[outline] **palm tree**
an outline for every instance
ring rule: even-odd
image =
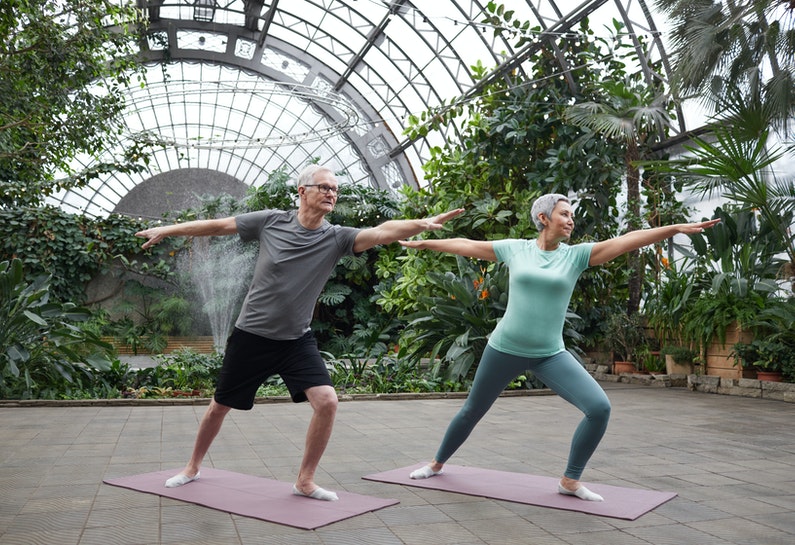
[[[776,162],[786,154],[786,149],[769,143],[771,118],[776,115],[768,103],[763,103],[759,98],[747,100],[738,91],[730,91],[720,105],[724,115],[711,126],[710,139],[693,138],[693,146],[685,146],[690,153],[687,157],[653,164],[657,171],[666,171],[682,178],[693,191],[706,195],[719,194],[725,199],[740,206],[741,210],[753,213],[758,220],[760,233],[774,241],[769,254],[761,257],[764,262],[780,262],[779,254],[784,253],[787,257],[778,276],[792,282],[795,277],[795,186],[792,175],[776,176]]]
[[[657,7],[668,14],[673,24],[672,38],[675,88],[685,94],[692,93],[716,105],[731,89],[741,89],[744,96],[760,96],[773,113],[772,120],[775,126],[784,127],[795,111],[795,3],[790,0],[736,0],[724,2],[709,0],[657,0]]]
[[[626,80],[622,81],[604,81],[599,84],[598,91],[604,100],[579,103],[567,108],[564,115],[569,122],[607,138],[623,142],[626,146],[625,156],[627,203],[627,231],[641,228],[640,170],[637,163],[646,156],[651,144],[664,135],[670,121],[664,96],[656,94],[648,87]],[[629,283],[628,315],[639,310],[643,273],[640,253],[637,249],[628,255],[631,272]]]

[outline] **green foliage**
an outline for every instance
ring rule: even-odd
[[[653,350],[647,346],[644,346],[637,350],[636,355],[638,367],[640,369],[650,373],[660,373],[665,371],[666,365],[663,354],[659,351]]]
[[[622,311],[616,311],[611,314],[607,320],[605,342],[606,346],[613,351],[616,361],[630,361],[639,364],[644,363],[637,359],[641,351],[647,344],[642,316],[638,313],[628,314]]]
[[[114,309],[119,317],[115,320],[104,324],[101,330],[102,334],[115,337],[119,342],[130,347],[135,355],[142,348],[151,353],[158,353],[166,347],[168,335],[190,335],[194,320],[190,303],[180,295],[166,294],[161,288],[155,288],[134,280],[128,280],[123,286],[123,296]],[[101,312],[96,310],[95,315]]]
[[[767,301],[765,308],[752,321],[750,325],[756,332],[756,338],[767,343],[766,348],[772,353],[764,354],[762,358],[770,363],[772,359],[782,372],[786,381],[795,382],[795,298],[781,298]]]
[[[211,396],[222,364],[222,357],[219,353],[201,354],[189,349],[182,349],[169,354],[156,357],[157,365],[136,370],[130,369],[129,365],[117,362],[111,370],[103,374],[103,379],[114,387],[116,397],[139,398],[168,397],[188,394],[193,396],[195,391],[205,397]]]
[[[214,388],[223,360],[222,355],[218,353],[208,354],[201,354],[189,349],[183,349],[167,355],[160,355],[155,358],[158,365],[152,368],[149,375],[152,386],[171,388],[175,390],[208,390]]]
[[[749,343],[736,343],[733,347],[733,354],[737,364],[742,363],[744,367],[768,371],[791,371],[795,362],[795,346],[779,341],[764,339],[755,339]]]
[[[559,60],[546,48],[539,48],[524,64],[533,68],[526,81],[514,73],[510,78],[491,78],[483,65],[473,67],[474,77],[484,80],[478,99],[455,99],[431,111],[411,118],[407,136],[415,138],[441,128],[458,127],[459,139],[441,147],[433,147],[424,168],[428,189],[404,190],[403,213],[432,212],[463,206],[468,212],[448,223],[444,230],[423,235],[431,238],[455,236],[484,240],[534,237],[535,227],[530,216],[531,203],[541,194],[552,192],[573,195],[578,215],[572,241],[602,240],[620,233],[620,212],[617,202],[624,166],[623,146],[564,122],[565,106],[583,98],[575,89],[592,94],[599,80],[623,78],[627,66],[608,51],[613,45],[596,39],[587,39],[577,44],[568,39],[554,43],[572,66],[588,65],[589,69],[573,73],[577,87],[570,86],[566,78],[548,77],[559,70]],[[378,287],[378,303],[385,311],[404,316],[417,312],[430,313],[436,287],[430,279],[434,273],[456,272],[456,261],[452,256],[430,252],[383,253],[375,268],[381,283]],[[570,308],[583,319],[577,324],[591,342],[600,335],[605,319],[604,300],[626,300],[627,280],[625,261],[619,260],[582,274]],[[513,12],[489,2],[486,18],[498,28],[522,28],[526,25],[515,20]],[[593,37],[585,22],[579,32]]]
[[[693,138],[693,146],[685,146],[691,156],[680,159],[656,163],[654,169],[674,174],[698,195],[711,196],[718,194],[732,204],[742,222],[731,229],[744,228],[744,224],[751,224],[754,230],[753,252],[759,261],[777,269],[765,273],[768,278],[795,279],[795,232],[791,227],[795,219],[795,186],[790,175],[781,176],[776,173],[777,163],[787,154],[781,147],[769,145],[770,112],[756,100],[744,101],[733,94],[731,99],[722,102],[725,114],[712,125],[712,139]],[[780,253],[786,254],[787,261],[781,260]]]
[[[401,339],[401,354],[416,362],[428,357],[433,363],[432,374],[456,381],[470,378],[485,347],[489,335],[504,312],[507,302],[507,268],[493,264],[483,268],[470,260],[457,256],[458,273],[429,272],[427,279],[435,294],[423,302],[426,309],[404,317],[408,322]]]
[[[783,298],[773,300],[768,302],[765,309],[759,314],[751,325],[764,334],[768,340],[784,342],[795,347],[795,298]]]
[[[0,330],[0,374],[2,381],[0,396],[4,398],[24,398],[47,397],[52,391],[93,380],[95,372],[110,367],[109,355],[112,349],[94,334],[79,327],[79,323],[88,319],[90,315],[88,310],[69,303],[50,302],[49,277],[40,276],[30,281],[25,280],[22,261],[15,259],[0,263],[0,323],[4,324]]]
[[[701,289],[700,283],[694,282],[695,275],[694,271],[688,268],[687,263],[684,259],[680,264],[672,263],[663,270],[660,279],[649,292],[643,308],[643,313],[647,320],[650,327],[654,329],[656,337],[662,344],[671,343],[678,345],[684,344],[682,329],[682,317],[690,302],[699,296]]]
[[[291,178],[285,169],[280,169],[269,173],[266,182],[257,187],[253,187],[249,188],[245,203],[246,209],[251,210],[276,209],[287,210],[295,208],[297,194],[294,186],[289,185]],[[218,217],[213,214],[208,217]]]
[[[698,355],[697,352],[687,347],[676,345],[667,345],[662,348],[661,355],[670,355],[676,364],[688,364],[693,362]]]
[[[692,344],[701,351],[714,339],[724,342],[727,327],[735,323],[744,328],[751,327],[760,314],[775,297],[778,286],[774,278],[778,267],[769,258],[770,237],[759,234],[753,212],[730,206],[716,209],[715,216],[721,218],[722,222],[703,233],[690,236],[692,249],[680,248],[691,260],[693,267],[679,274],[671,273],[671,286],[662,288],[663,299],[657,304],[650,301],[650,319],[655,327],[665,327],[666,315],[677,327],[670,332],[677,337],[677,343],[684,345]]]
[[[122,156],[97,165],[86,171],[73,171],[71,161],[78,153],[95,154],[106,148],[107,141],[118,131],[117,119],[124,107],[125,88],[136,79],[142,79],[143,69],[135,60],[136,44],[144,25],[135,5],[107,0],[79,0],[45,1],[19,0],[0,4],[0,96],[4,97],[0,104],[0,207],[36,204],[45,196],[60,189],[83,186],[103,172],[139,170],[146,161],[143,147],[133,144],[123,149]],[[56,172],[66,173],[64,178],[56,179]]]
[[[99,274],[107,272],[118,256],[132,256],[140,254],[141,240],[133,235],[145,226],[142,222],[118,215],[95,219],[68,213],[51,206],[31,207],[0,208],[0,224],[4,225],[3,235],[0,239],[0,260],[18,258],[22,261],[26,275],[33,276],[44,274],[51,275],[51,295],[55,300],[85,302],[85,288],[88,281]],[[117,261],[125,267],[144,271],[152,267],[143,267],[135,262]],[[161,255],[162,250],[157,250],[154,255]]]
[[[705,347],[715,338],[721,342],[725,342],[726,332],[729,326],[735,323],[742,327],[754,320],[764,307],[765,299],[761,294],[753,290],[739,293],[729,287],[728,277],[719,274],[712,289],[703,292],[688,308],[682,316],[683,328],[683,339],[687,342],[692,342],[701,347]]]
[[[728,2],[694,2],[690,0],[657,0],[656,5],[669,16],[672,25],[671,38],[674,71],[672,84],[676,93],[696,93],[705,102],[712,102],[721,111],[721,99],[736,93],[743,102],[761,100],[769,111],[770,125],[784,128],[791,121],[795,105],[795,97],[792,92],[795,70],[791,62],[795,49],[792,6],[776,0],[743,0]]]

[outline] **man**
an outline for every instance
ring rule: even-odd
[[[141,247],[148,248],[170,236],[216,236],[238,234],[244,241],[259,240],[259,252],[253,279],[233,332],[229,338],[215,393],[200,423],[191,458],[182,472],[166,481],[165,487],[178,487],[199,479],[201,463],[230,409],[251,410],[258,387],[270,376],[279,373],[287,386],[294,402],[308,401],[314,411],[307,432],[304,454],[293,494],[329,501],[338,500],[337,495],[318,486],[314,481],[315,473],[331,435],[338,399],[310,328],[314,306],[337,261],[344,255],[360,253],[377,245],[392,243],[428,230],[440,230],[445,222],[461,213],[463,209],[452,210],[431,218],[412,220],[390,220],[374,228],[361,229],[331,225],[324,217],[334,209],[338,193],[338,182],[329,167],[311,165],[301,172],[298,179],[299,207],[294,211],[265,210],[219,219],[201,220],[146,229],[135,234],[148,240]]]

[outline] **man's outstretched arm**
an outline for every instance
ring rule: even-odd
[[[464,212],[464,208],[458,208],[429,218],[406,220],[389,220],[377,226],[360,231],[355,240],[353,251],[357,253],[364,251],[377,245],[387,244],[413,236],[428,230],[437,230],[442,228],[444,223]]]
[[[162,241],[164,238],[172,236],[185,236],[189,237],[200,236],[219,236],[237,234],[237,225],[234,217],[228,217],[219,219],[199,220],[150,228],[136,233],[136,236],[148,239],[141,247],[146,249]]]

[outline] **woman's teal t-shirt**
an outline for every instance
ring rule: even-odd
[[[509,239],[494,242],[493,247],[499,262],[504,262],[509,268],[509,298],[505,314],[490,337],[489,343],[493,348],[509,354],[528,357],[547,357],[565,350],[562,334],[569,302],[579,276],[587,268],[594,243],[586,243],[571,246],[561,243],[555,251],[546,251],[539,249],[535,240]]]

